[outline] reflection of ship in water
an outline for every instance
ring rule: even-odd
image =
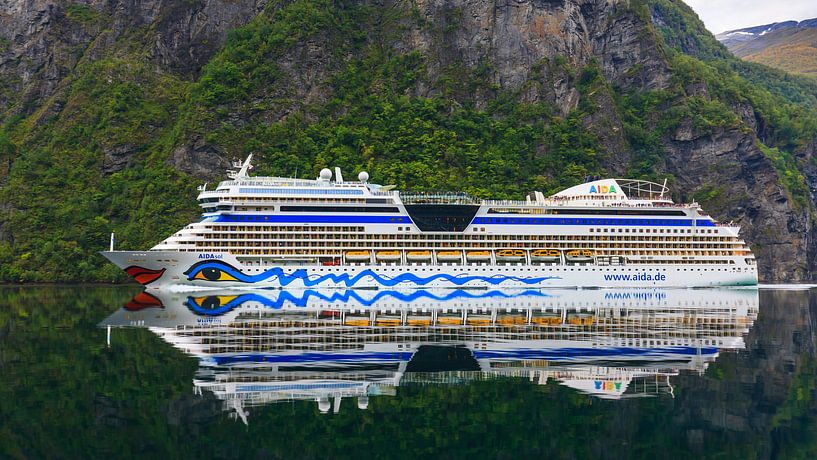
[[[465,290],[361,291],[214,291],[198,294],[161,292],[142,293],[103,322],[102,327],[146,327],[179,349],[200,359],[200,367],[194,382],[196,390],[212,392],[246,422],[246,407],[300,399],[317,400],[320,412],[338,411],[342,398],[356,398],[358,407],[365,409],[371,395],[395,395],[397,386],[413,384],[456,384],[498,377],[521,377],[543,385],[551,379],[586,394],[611,399],[672,393],[669,377],[683,370],[703,372],[722,350],[744,349],[743,337],[757,316],[757,290],[748,289],[688,290],[625,290],[469,291]]]

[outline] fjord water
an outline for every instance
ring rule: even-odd
[[[621,290],[497,292],[287,293],[145,296],[135,287],[0,287],[0,458],[72,458],[127,457],[209,458],[489,457],[504,458],[808,458],[817,450],[817,292],[805,290]],[[310,318],[336,323],[326,335],[319,326],[292,336],[280,328]],[[453,324],[433,333],[418,332],[431,322]],[[389,307],[404,304],[408,313]],[[271,333],[270,320],[281,326]]]

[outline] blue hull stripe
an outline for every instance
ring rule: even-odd
[[[406,224],[411,223],[410,217],[406,216],[350,215],[282,215],[278,214],[262,215],[223,214],[216,217],[215,222],[250,222],[273,223],[329,223],[352,224]]]
[[[613,218],[609,219],[601,218],[538,218],[516,217],[476,217],[471,224],[475,225],[551,225],[556,226],[560,225],[583,226],[621,226],[650,227],[654,226],[661,227],[689,227],[693,226],[702,227],[714,227],[715,223],[710,220],[697,220],[697,222],[692,219],[623,219]]]
[[[540,218],[514,217],[477,217],[472,220],[472,225],[525,225],[570,226],[622,226],[645,227],[715,227],[714,221],[702,219],[697,220],[691,219],[640,219],[636,218],[624,219],[613,218],[609,219],[601,218],[570,218],[556,217]],[[213,222],[249,222],[272,223],[324,223],[347,224],[407,224],[412,222],[409,216],[399,215],[386,216],[380,215],[295,215],[267,214],[263,215],[249,214],[222,214],[214,217]]]
[[[715,347],[705,347],[701,348],[678,346],[677,347],[655,348],[614,347],[608,348],[567,348],[545,349],[499,350],[471,350],[475,359],[530,359],[537,358],[555,360],[638,357],[715,355],[719,350]],[[265,362],[290,363],[328,361],[336,362],[341,361],[351,361],[355,362],[376,360],[395,361],[407,361],[411,359],[413,352],[375,352],[341,353],[307,353],[296,355],[248,354],[217,356],[212,356],[212,362],[218,365]]]

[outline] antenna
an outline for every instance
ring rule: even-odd
[[[335,179],[336,183],[342,183],[344,182],[340,167],[335,167]]]
[[[251,162],[253,155],[251,152],[243,163],[237,175],[239,177],[247,177],[249,170],[251,167]]]

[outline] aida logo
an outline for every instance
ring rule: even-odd
[[[613,194],[618,193],[614,185],[606,186],[608,185],[601,185],[597,186],[595,185],[591,185],[589,193],[592,194]]]
[[[614,391],[620,391],[622,382],[607,381],[594,381],[595,390]]]

